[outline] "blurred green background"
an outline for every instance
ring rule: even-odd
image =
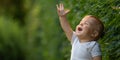
[[[75,27],[84,16],[89,14],[94,15],[100,18],[103,22],[105,26],[105,35],[101,40],[100,38],[99,42],[102,48],[103,60],[120,60],[120,18],[120,0],[0,0],[0,60],[70,60],[71,47],[70,43],[67,39],[59,23],[59,21],[56,10],[56,4],[60,3],[60,2],[64,3],[66,9],[67,8],[71,10],[71,12],[67,15],[70,25],[71,23],[72,28],[75,29]]]

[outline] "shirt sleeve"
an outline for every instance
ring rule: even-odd
[[[74,44],[72,43],[76,40],[74,39],[78,36],[76,36],[74,30],[73,33],[71,41],[71,44]]]
[[[101,53],[101,51],[100,46],[97,42],[94,47],[92,49],[91,53],[92,57],[99,56],[103,55]]]

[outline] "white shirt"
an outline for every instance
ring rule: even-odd
[[[71,44],[72,44],[71,56],[71,60],[92,60],[92,57],[99,56],[101,55],[101,52],[99,44],[95,41],[88,42],[82,43],[81,44],[77,36],[73,33]]]

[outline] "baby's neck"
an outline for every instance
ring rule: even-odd
[[[93,41],[91,40],[80,40],[79,38],[80,43],[83,43]]]
[[[90,42],[94,40],[92,39],[83,39],[79,38],[79,40],[81,43]]]

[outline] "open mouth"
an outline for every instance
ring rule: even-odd
[[[80,27],[78,27],[78,31],[82,31],[82,28]]]

